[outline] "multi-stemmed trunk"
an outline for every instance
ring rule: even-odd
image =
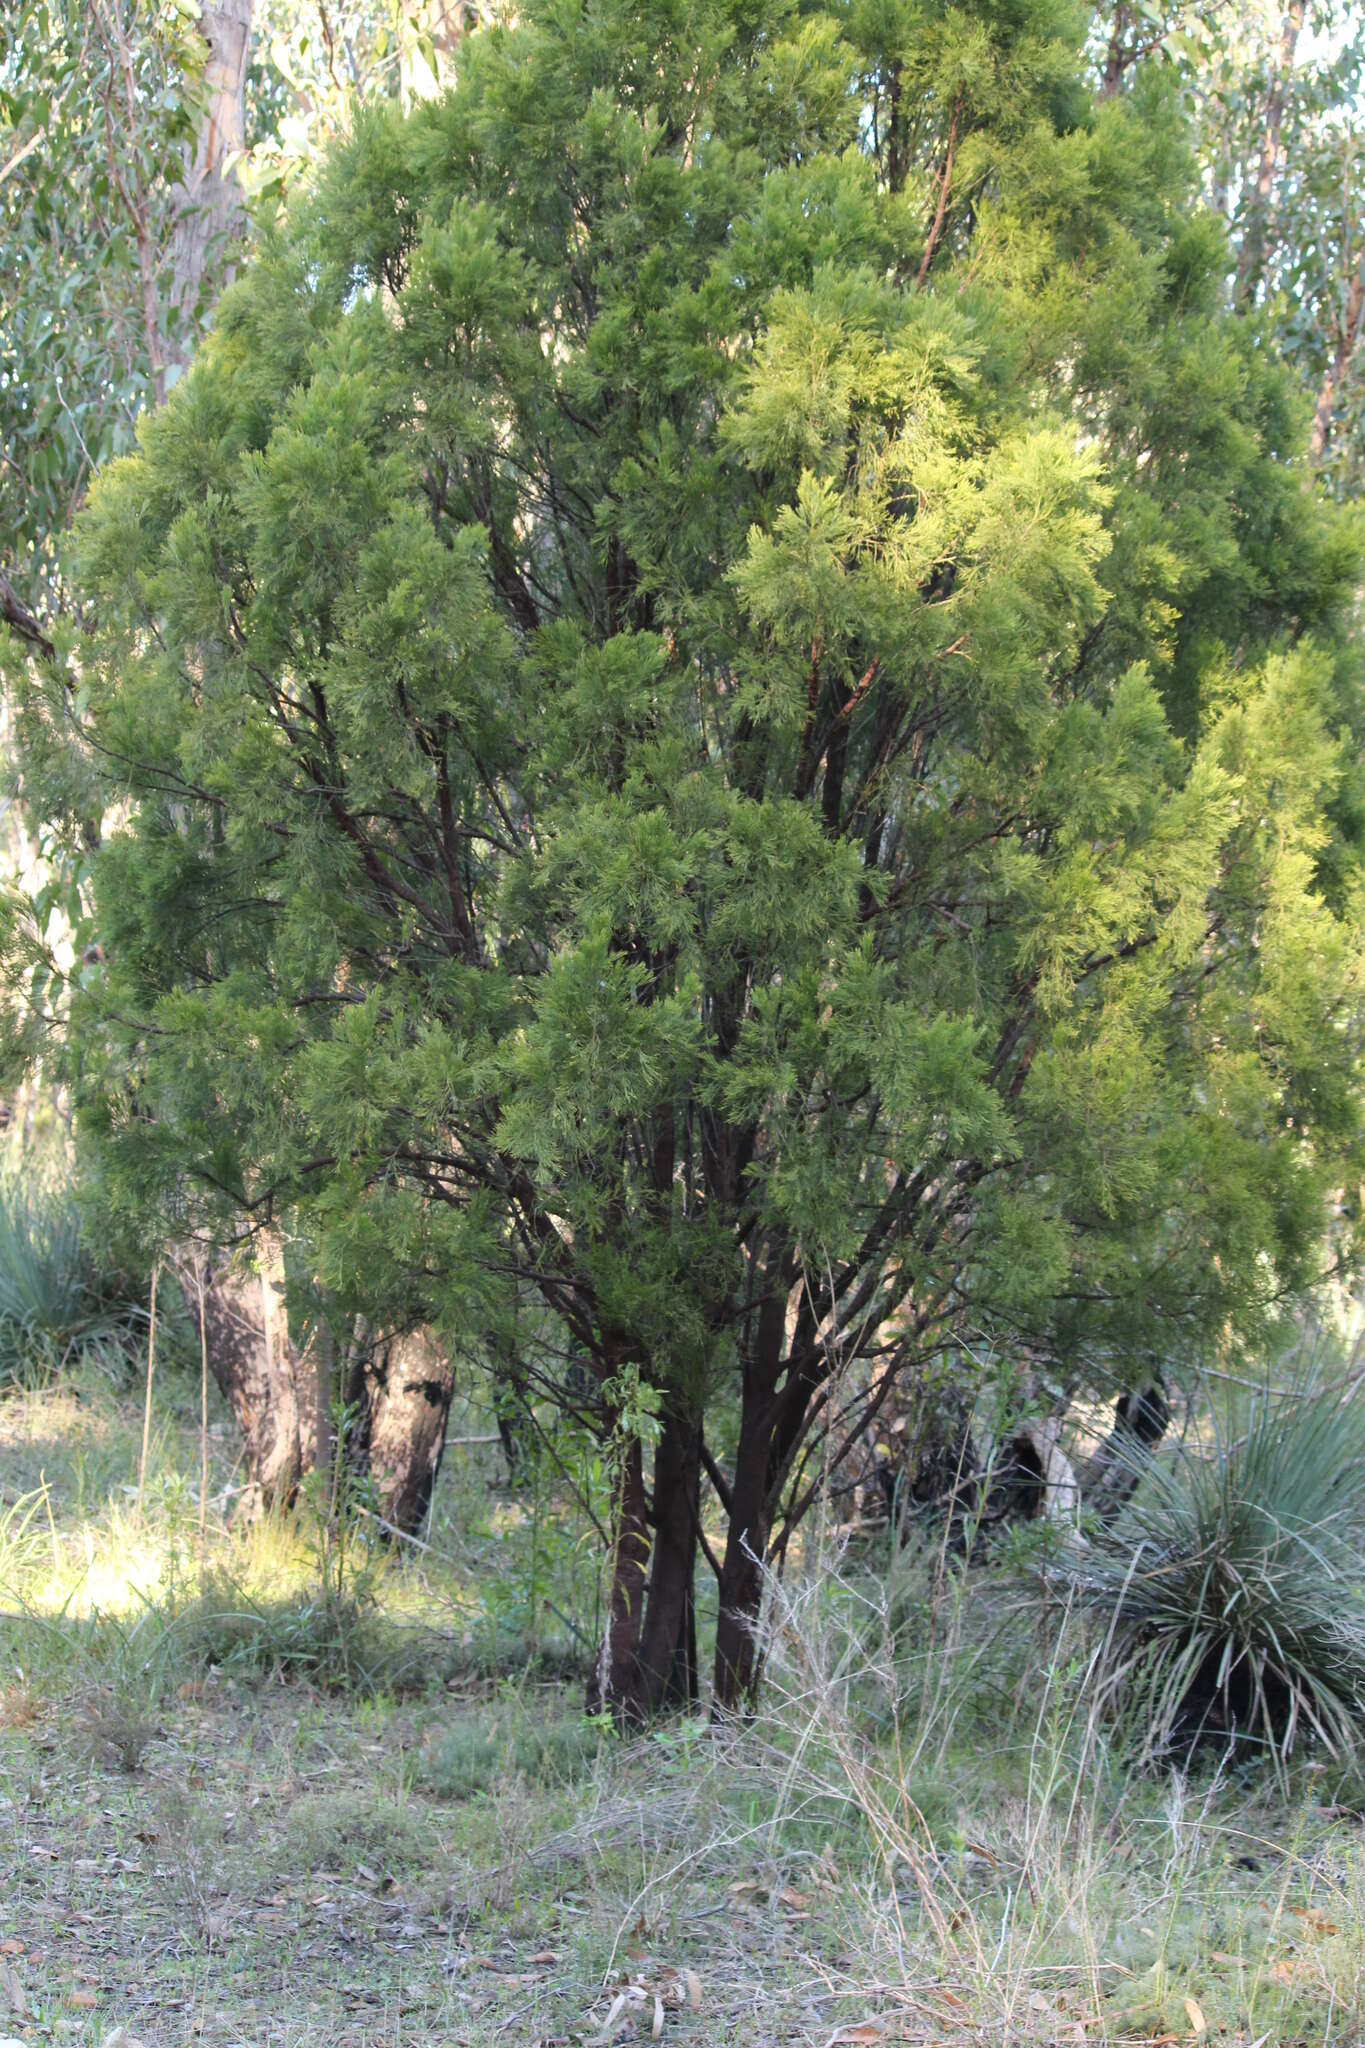
[[[741,1418],[741,1435],[733,1485],[726,1547],[721,1567],[713,1687],[713,1708],[723,1712],[750,1708],[756,1697],[760,1672],[759,1629],[771,1516],[767,1485],[768,1450],[762,1412],[756,1408]]]
[[[698,1693],[695,1605],[695,1565],[699,1536],[700,1426],[692,1416],[682,1409],[665,1414],[655,1454],[652,1511],[654,1533],[646,1607],[639,1648],[639,1691],[646,1711],[696,1704]]]
[[[652,1486],[647,1488],[642,1444],[633,1436],[619,1445],[614,1489],[610,1577],[606,1619],[588,1690],[589,1710],[608,1710],[620,1721],[638,1721],[669,1708],[694,1704],[698,1695],[695,1599],[695,1562],[699,1537],[700,1426],[683,1404],[666,1408],[654,1452]]]

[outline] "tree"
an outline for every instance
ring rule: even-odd
[[[180,330],[194,336],[204,325],[206,288],[209,306],[222,282],[231,275],[232,245],[243,237],[246,210],[235,166],[246,146],[246,78],[251,46],[252,0],[221,0],[201,9],[199,25],[206,45],[202,79],[204,106],[192,152],[188,153],[183,178],[173,200],[174,222],[171,295]]]
[[[64,561],[68,525],[99,462],[130,445],[143,403],[162,399],[204,330],[246,230],[246,190],[267,214],[308,172],[357,94],[397,94],[404,65],[436,41],[446,53],[458,24],[439,12],[415,20],[388,1],[322,10],[297,0],[260,0],[254,50],[252,0],[198,8],[170,0],[102,0],[75,8],[60,0],[27,0],[0,35],[0,218],[20,261],[0,286],[0,412],[6,450],[0,470],[0,614],[19,642],[19,659],[54,660],[53,617],[72,602]],[[302,1347],[290,1336],[279,1233],[267,1233],[254,1258],[224,1257],[224,1247],[170,1246],[193,1297],[204,1280],[211,1368],[242,1429],[244,1467],[252,1497],[288,1502],[314,1459],[327,1460],[327,1407],[344,1387],[320,1388],[318,1341]],[[385,1368],[424,1347],[412,1336],[388,1331],[344,1347],[359,1446],[377,1446],[374,1474],[381,1511],[406,1530],[422,1520],[435,1468],[427,1390],[450,1390],[447,1361],[415,1374]],[[52,859],[37,905],[63,939],[79,928],[84,952],[100,943],[83,898],[83,861],[100,834],[105,794],[97,778],[85,778],[82,832],[63,860],[39,813],[29,819]],[[50,1026],[60,1027],[65,977],[42,968]],[[23,772],[15,775],[19,816],[30,810]]]
[[[1357,358],[1365,293],[1361,261],[1361,201],[1356,138],[1365,53],[1356,10],[1341,0],[1237,0],[1233,6],[1209,7],[1199,0],[1139,8],[1120,0],[1101,14],[1103,91],[1131,88],[1155,64],[1176,74],[1193,110],[1205,191],[1227,222],[1233,260],[1228,280],[1231,300],[1241,313],[1258,319],[1314,398],[1310,456],[1330,488],[1344,496],[1359,491],[1358,430],[1362,401]]]
[[[374,1330],[358,1318],[339,1362],[330,1321],[316,1300],[306,1323],[297,1312],[291,1322],[287,1250],[275,1232],[259,1232],[253,1272],[245,1260],[197,1247],[177,1246],[170,1261],[192,1317],[202,1309],[207,1362],[241,1432],[244,1487],[236,1512],[252,1516],[262,1508],[289,1509],[309,1471],[332,1477],[336,1450],[332,1419],[339,1400],[347,1419],[344,1465],[368,1488],[381,1523],[401,1535],[416,1535],[426,1520],[443,1449],[453,1385],[452,1362],[426,1331]]]
[[[198,119],[201,47],[191,14],[132,0],[27,0],[0,24],[0,237],[13,256],[0,280],[0,574],[34,622],[60,595],[60,539],[97,465],[132,446],[134,423],[147,393],[161,394],[168,340],[163,287],[173,230],[171,192]]]
[[[28,697],[28,758],[51,783],[75,743],[125,807],[93,863],[104,962],[72,997],[73,1088],[117,1198],[202,1222],[297,1215],[331,1302],[468,1343],[532,1298],[587,1364],[579,1402],[612,1453],[611,1601],[593,1697],[629,1714],[696,1691],[694,1570],[700,1547],[718,1576],[717,1701],[753,1695],[761,1589],[842,1448],[907,1376],[951,1383],[967,1337],[1065,1377],[1151,1371],[1259,1327],[1280,1296],[1320,1271],[1327,1190],[1357,1183],[1360,883],[1356,676],[1342,622],[1358,560],[1352,524],[1315,500],[1297,463],[1307,421],[1285,377],[1221,307],[1227,256],[1217,225],[1189,210],[1193,167],[1175,100],[1154,74],[1096,104],[1073,16],[1050,1],[795,12],[776,0],[564,10],[547,0],[467,47],[456,92],[413,113],[364,116],[315,195],[229,292],[190,372],[98,487],[83,531],[87,580],[103,625],[80,679]],[[703,1478],[728,1518],[723,1554],[701,1543]]]

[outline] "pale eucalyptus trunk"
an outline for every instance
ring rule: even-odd
[[[392,1531],[404,1536],[418,1536],[426,1522],[443,1453],[454,1380],[452,1361],[429,1329],[373,1333],[359,1318],[347,1360],[345,1396],[350,1415],[347,1454],[348,1468],[372,1482],[377,1512]]]
[[[201,125],[174,200],[175,220],[172,249],[172,309],[178,332],[192,342],[205,321],[209,308],[205,301],[205,279],[212,270],[215,291],[230,278],[231,266],[223,258],[244,230],[244,199],[231,159],[245,147],[245,83],[251,44],[252,0],[212,0],[201,9],[200,29],[207,46],[203,83],[205,104]]]
[[[245,1490],[238,1513],[292,1505],[306,1465],[297,1362],[289,1337],[284,1291],[283,1246],[277,1238],[264,1239],[254,1271],[245,1261],[191,1252],[179,1254],[174,1263],[186,1301],[197,1304],[200,1286],[203,1290],[204,1334],[209,1368],[240,1429]]]
[[[477,16],[477,8],[465,0],[414,0],[407,6],[400,47],[400,92],[405,108],[415,101],[435,98],[454,85],[457,53],[471,18]]]

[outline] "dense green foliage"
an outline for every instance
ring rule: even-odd
[[[701,1428],[729,1520],[717,1678],[723,1696],[749,1684],[760,1569],[897,1374],[926,1374],[972,1335],[1067,1386],[1245,1333],[1320,1268],[1329,1192],[1356,1178],[1360,923],[1356,682],[1340,627],[1357,561],[1352,527],[1315,501],[1298,464],[1305,410],[1252,335],[1223,317],[1224,238],[1196,211],[1179,106],[1156,75],[1098,105],[1083,82],[1084,21],[1053,0],[798,11],[770,0],[569,11],[550,0],[468,46],[458,90],[406,120],[374,112],[228,298],[192,369],[97,490],[84,542],[101,637],[25,709],[28,774],[73,823],[122,804],[95,860],[93,931],[103,952],[71,992],[70,1076],[114,1197],[173,1231],[290,1213],[334,1305],[504,1337],[514,1300],[532,1298],[589,1363],[587,1406],[620,1455],[614,1599],[601,1691],[656,1699],[686,1664]]]

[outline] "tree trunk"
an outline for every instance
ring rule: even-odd
[[[623,1447],[614,1503],[610,1593],[606,1623],[596,1664],[589,1682],[587,1697],[588,1712],[609,1711],[622,1721],[639,1718],[639,1654],[650,1543],[647,1523],[642,1448],[638,1438],[633,1438]]]
[[[1324,458],[1331,432],[1332,417],[1343,385],[1347,378],[1360,337],[1365,306],[1365,265],[1357,272],[1350,285],[1343,317],[1337,329],[1332,355],[1318,394],[1310,436],[1310,455],[1315,467],[1320,466]]]
[[[450,88],[455,80],[456,55],[470,14],[476,11],[466,0],[411,0],[402,26],[400,53],[400,94],[405,109],[416,100],[433,99]]]
[[[1117,0],[1098,97],[1103,102],[1117,95],[1128,60],[1128,46],[1127,41],[1129,24],[1127,0]]]
[[[750,1711],[756,1700],[761,1673],[759,1627],[773,1515],[791,1459],[802,1438],[812,1396],[821,1375],[814,1348],[815,1332],[808,1289],[802,1291],[789,1341],[787,1325],[795,1265],[773,1254],[766,1298],[758,1311],[743,1374],[739,1436],[729,1501],[726,1549],[721,1569],[713,1683],[713,1712]]]
[[[227,160],[245,145],[245,82],[251,41],[251,0],[214,0],[201,8],[200,28],[208,47],[203,79],[206,104],[202,124],[182,183],[175,196],[175,224],[172,249],[172,308],[179,333],[193,341],[206,317],[205,280],[212,266],[215,291],[230,277],[230,264],[218,274],[228,244],[241,234],[244,219],[243,198],[234,169],[227,168]]]
[[[1255,188],[1238,259],[1235,284],[1236,303],[1249,304],[1264,266],[1274,198],[1274,185],[1283,160],[1282,127],[1297,42],[1305,18],[1306,0],[1292,0],[1283,18],[1278,68],[1273,74],[1266,100]]]
[[[1031,1518],[1062,1522],[1074,1520],[1080,1505],[1080,1487],[1073,1467],[1062,1446],[1061,1418],[1053,1416],[1023,1425],[1006,1440],[992,1466],[981,1518],[988,1527]]]
[[[282,1243],[273,1236],[263,1241],[255,1275],[233,1261],[209,1262],[204,1273],[204,1319],[209,1368],[242,1433],[246,1489],[238,1514],[293,1506],[304,1472],[331,1466],[330,1406],[334,1374],[332,1329],[320,1319],[310,1346],[300,1353],[290,1338]],[[443,1449],[454,1378],[450,1363],[427,1330],[371,1338],[361,1321],[346,1361],[344,1392],[356,1414],[346,1452],[349,1468],[373,1480],[380,1515],[402,1534],[417,1534],[426,1519]],[[197,1302],[198,1253],[187,1253],[175,1261],[185,1299]]]
[[[427,1329],[370,1336],[362,1324],[352,1347],[346,1381],[346,1400],[353,1413],[346,1459],[351,1468],[372,1479],[380,1516],[401,1534],[418,1535],[426,1521],[444,1448],[454,1377],[451,1361]]]
[[[299,1393],[284,1307],[283,1255],[278,1240],[267,1240],[255,1275],[237,1263],[207,1261],[203,1271],[205,1336],[210,1370],[242,1433],[247,1492],[242,1505],[249,1512],[272,1506],[289,1507],[295,1498],[305,1464]],[[176,1258],[176,1270],[187,1301],[197,1300],[198,1269],[190,1266],[191,1254]]]
[[[726,1548],[721,1570],[713,1684],[713,1708],[725,1712],[752,1709],[757,1693],[760,1661],[757,1631],[762,1607],[763,1571],[770,1528],[767,1477],[770,1457],[772,1402],[746,1387],[730,1505]]]
[[[638,1709],[648,1714],[672,1706],[694,1706],[698,1696],[694,1579],[700,1517],[700,1429],[694,1416],[676,1411],[666,1413],[656,1452],[652,1501],[654,1537],[635,1692]]]
[[[1085,1505],[1104,1518],[1112,1516],[1137,1488],[1143,1459],[1153,1451],[1165,1433],[1171,1412],[1163,1383],[1158,1377],[1146,1386],[1120,1397],[1116,1402],[1114,1421],[1109,1436],[1101,1443],[1084,1466],[1080,1481]]]

